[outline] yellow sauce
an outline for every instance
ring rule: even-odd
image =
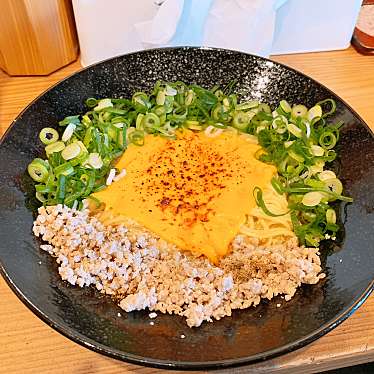
[[[196,133],[186,131],[179,133],[177,140],[168,140],[159,136],[147,135],[143,146],[130,145],[115,167],[127,170],[127,175],[104,190],[94,194],[105,205],[105,209],[115,215],[121,215],[133,219],[164,239],[176,245],[183,250],[205,255],[214,263],[228,252],[231,243],[254,206],[253,187],[265,188],[276,171],[274,167],[258,161],[254,156],[261,147],[248,142],[245,138],[232,133],[223,133],[217,137],[209,138],[202,132]]]

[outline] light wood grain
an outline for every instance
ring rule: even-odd
[[[71,0],[0,0],[1,11],[0,16],[0,67],[12,75],[43,75],[48,74],[77,59],[78,46]]]
[[[92,373],[121,373],[128,372],[155,373],[159,370],[140,367],[120,362],[100,355],[83,348],[57,333],[34,316],[13,294],[3,280],[0,281],[0,373],[71,373],[75,374]],[[347,366],[374,360],[374,296],[372,296],[350,318],[324,337],[304,348],[279,358],[248,367],[228,370],[229,372],[278,373],[314,373],[338,367]],[[360,56],[353,49],[344,51],[282,56],[274,57],[274,60],[284,63],[304,72],[329,87],[349,103],[367,122],[374,130],[374,58]],[[0,71],[0,132],[4,132],[22,108],[49,86],[80,68],[77,62],[47,77],[21,77],[11,78]]]

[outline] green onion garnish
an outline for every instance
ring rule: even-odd
[[[294,230],[302,244],[317,245],[328,234],[332,237],[339,228],[335,211],[329,204],[334,200],[352,202],[351,198],[343,195],[343,185],[333,172],[324,168],[337,157],[334,149],[339,139],[339,132],[342,122],[333,122],[327,119],[336,111],[336,103],[331,99],[325,99],[310,107],[281,100],[277,108],[271,108],[268,104],[253,100],[239,101],[234,91],[236,81],[229,82],[223,89],[217,86],[209,89],[194,84],[188,85],[182,82],[168,82],[158,81],[150,92],[135,92],[131,98],[89,98],[85,101],[88,110],[85,114],[69,116],[58,123],[65,128],[61,132],[49,127],[42,130],[39,136],[45,147],[46,159],[37,158],[28,165],[28,172],[36,183],[36,198],[47,206],[63,202],[66,206],[83,208],[82,200],[89,197],[91,193],[105,188],[108,174],[118,158],[130,145],[143,146],[147,133],[174,139],[178,130],[185,128],[195,131],[232,128],[257,138],[262,148],[255,154],[259,160],[276,166],[279,175],[270,182],[278,194],[286,194]],[[256,187],[253,192],[257,204],[269,216],[278,216],[267,208],[261,189]]]
[[[263,194],[262,189],[256,186],[253,191],[253,195],[255,199],[256,203],[264,212],[266,214],[273,217],[279,217],[285,215],[289,213],[289,211],[286,212],[281,214],[275,214],[273,213],[267,208],[265,203],[263,199]]]

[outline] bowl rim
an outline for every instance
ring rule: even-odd
[[[38,317],[49,326],[64,336],[86,348],[113,358],[133,364],[166,369],[198,370],[205,369],[220,369],[251,364],[259,362],[282,355],[303,347],[331,331],[355,312],[365,301],[374,289],[374,279],[372,279],[368,286],[359,297],[353,300],[345,310],[312,332],[292,342],[270,350],[245,357],[221,360],[207,361],[170,361],[161,359],[147,358],[111,348],[88,337],[63,324],[56,322],[45,313],[28,298],[16,284],[6,270],[0,258],[0,273],[10,288],[23,303]],[[30,102],[16,117],[0,139],[0,146],[4,142],[12,128],[29,108],[37,101],[48,92],[72,77],[101,64],[131,55],[161,51],[169,51],[202,50],[241,54],[276,65],[300,75],[321,87],[333,96],[338,98],[367,130],[374,139],[374,132],[354,109],[344,100],[323,84],[298,70],[271,59],[240,51],[220,48],[201,46],[178,46],[176,47],[155,48],[137,51],[112,57],[81,68],[50,86]]]

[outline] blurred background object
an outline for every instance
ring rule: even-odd
[[[364,0],[360,12],[357,23],[352,40],[352,43],[358,52],[368,55],[374,54],[374,0]]]
[[[85,66],[118,55],[143,49],[144,48],[135,28],[135,24],[142,22],[155,17],[159,8],[160,0],[73,0],[73,6],[81,52],[81,64]]]
[[[10,75],[46,75],[75,60],[78,54],[78,45],[72,8],[70,0],[0,0],[0,67]]]
[[[267,57],[271,54],[281,54],[311,52],[344,49],[349,45],[360,9],[363,0],[180,0],[0,0],[0,67],[11,75],[46,75],[77,59],[79,38],[81,65],[86,66],[119,55],[149,48],[173,46],[202,46],[232,49]],[[361,33],[360,29],[356,29],[356,33]]]
[[[81,63],[85,66],[110,57],[143,49],[167,46],[178,46],[185,45],[215,47],[234,49],[267,57],[271,54],[295,53],[343,49],[349,46],[362,0],[228,0],[141,0],[133,1],[111,0],[73,0],[74,9],[81,51]],[[100,27],[96,26],[100,18]],[[102,16],[110,13],[110,17]]]
[[[276,21],[272,50],[272,54],[282,54],[295,53],[314,52],[345,49],[349,47],[352,35],[361,6],[362,0],[289,0],[278,10]]]

